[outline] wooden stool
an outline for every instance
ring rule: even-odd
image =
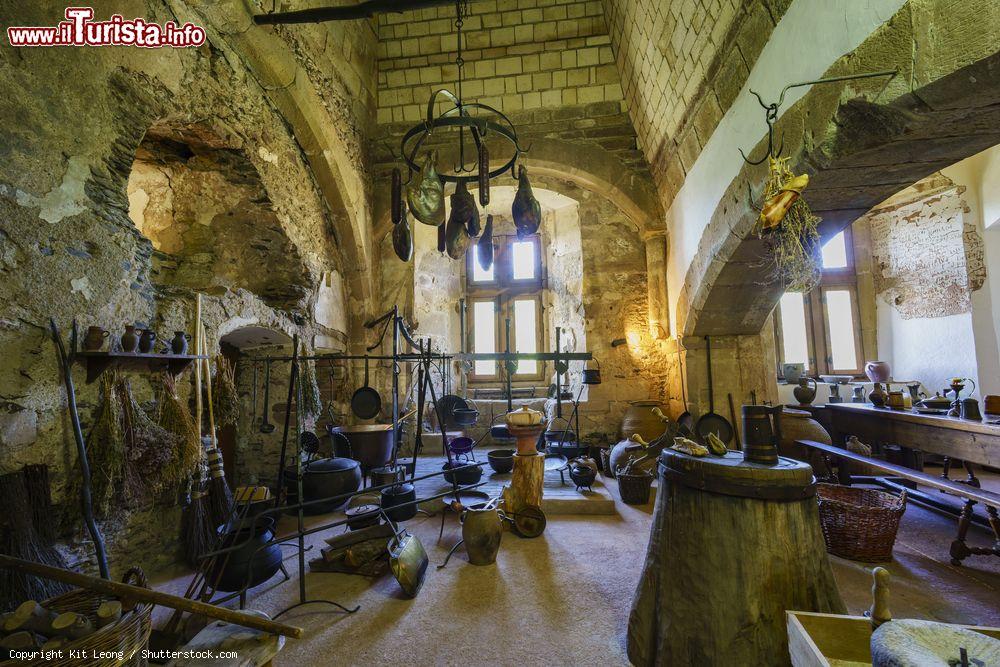
[[[733,451],[722,457],[695,457],[665,449],[659,463],[659,487],[644,570],[632,604],[628,630],[628,655],[633,665],[685,665],[689,664],[774,665],[789,664],[784,610],[846,613],[829,565],[820,526],[812,468],[807,464],[782,457],[774,467],[744,462],[742,454]]]

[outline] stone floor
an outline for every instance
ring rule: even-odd
[[[440,518],[419,516],[405,526],[425,544],[431,563],[424,586],[416,600],[405,599],[391,575],[372,581],[354,575],[310,573],[305,577],[309,598],[328,598],[350,606],[362,606],[356,614],[331,613],[322,604],[295,609],[281,619],[306,628],[306,639],[288,641],[276,665],[336,665],[383,664],[396,659],[419,665],[516,665],[528,660],[547,665],[625,665],[624,641],[628,609],[646,549],[653,504],[630,506],[619,503],[615,481],[609,479],[604,487],[616,501],[614,516],[551,516],[544,536],[529,541],[505,532],[496,565],[481,567],[471,566],[460,548],[445,569],[436,568],[461,535],[457,518],[448,515],[442,540],[437,542]],[[947,549],[954,532],[954,520],[911,504],[902,520],[893,561],[885,565],[893,575],[891,606],[895,616],[1000,626],[1000,558],[970,557],[961,568],[950,565]],[[870,605],[870,566],[830,557],[838,585],[851,613],[859,613]],[[287,564],[294,581],[278,583],[280,577],[252,591],[249,606],[273,614],[298,600],[296,561],[290,549]],[[976,526],[969,535],[975,544],[990,544],[989,532]],[[184,589],[186,578],[161,582],[160,588],[177,592]],[[984,486],[1000,487],[1000,476],[985,476]],[[306,540],[318,549],[327,533]],[[311,517],[309,523],[314,526],[331,517]],[[293,528],[291,519],[282,522],[283,530]]]

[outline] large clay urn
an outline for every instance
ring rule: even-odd
[[[781,437],[779,441],[779,454],[783,456],[810,463],[818,476],[828,471],[826,465],[819,453],[804,446],[794,444],[798,440],[811,440],[828,445],[832,444],[831,437],[824,427],[812,417],[808,411],[792,409],[786,407],[782,413],[781,432]]]
[[[656,400],[631,401],[629,408],[623,414],[620,436],[627,439],[634,434],[638,434],[643,440],[648,442],[656,439],[665,432],[666,426],[661,418],[651,412],[655,408],[665,409],[664,405]]]

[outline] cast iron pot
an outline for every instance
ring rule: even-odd
[[[397,508],[396,506],[416,500],[416,493],[414,485],[409,483],[404,483],[381,490],[381,506],[385,511],[386,516],[392,521],[397,522],[412,519],[417,513],[416,503]]]
[[[303,495],[306,502],[328,498],[357,491],[361,487],[362,477],[359,461],[341,457],[316,460],[303,466]],[[350,498],[341,498],[304,507],[304,514],[311,515],[333,512],[347,504]],[[296,470],[293,465],[285,468],[284,482],[289,505],[298,504]]]
[[[378,506],[373,504],[365,504],[346,510],[347,524],[348,528],[353,531],[372,526],[377,525],[381,522],[381,518]]]
[[[390,424],[368,424],[366,425],[338,426],[327,425],[327,429],[330,433],[334,443],[335,455],[339,457],[343,456],[352,458],[359,462],[365,471],[386,465],[392,458],[393,430]],[[343,440],[333,434],[343,434],[350,444],[350,451],[343,451]]]
[[[465,462],[451,461],[453,462],[446,462],[441,469],[446,471],[443,476],[449,484],[469,485],[478,483],[482,476],[482,470],[481,466],[469,464]]]
[[[496,473],[503,474],[510,473],[513,468],[513,462],[514,450],[509,449],[490,450],[487,455],[489,464]]]
[[[282,559],[282,553],[278,544],[272,544],[261,549],[262,545],[266,544],[274,538],[274,517],[266,517],[257,519],[248,519],[239,527],[220,526],[217,530],[221,541],[221,548],[227,548],[247,541],[236,550],[228,554],[228,559],[219,557],[208,581],[215,581],[218,576],[216,590],[224,592],[238,591],[244,587],[251,588],[268,580],[279,570]]]

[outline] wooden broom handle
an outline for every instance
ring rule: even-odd
[[[197,426],[199,441],[202,434],[202,419],[203,415],[202,400],[202,369],[201,360],[197,360],[195,367],[195,419]],[[195,345],[195,355],[201,355],[202,328],[201,319],[202,310],[201,295],[199,292],[196,296],[195,325],[194,339]]]
[[[216,434],[214,418],[214,411],[212,389],[211,371],[209,358],[198,361],[204,364],[205,381],[207,396],[206,394],[209,419],[209,436],[211,439],[213,448],[216,444]],[[203,331],[201,342],[202,349],[198,354],[204,354],[207,358],[207,341]]]
[[[283,635],[294,638],[301,638],[304,633],[302,628],[281,623],[250,614],[146,588],[110,580],[106,580],[76,572],[0,554],[0,567],[26,572],[47,579],[62,582],[114,597],[150,603],[201,615],[270,633]]]

